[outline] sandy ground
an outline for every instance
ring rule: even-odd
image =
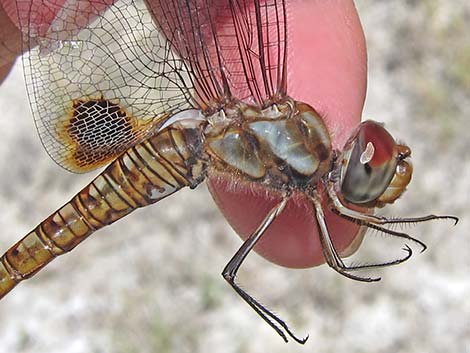
[[[239,245],[239,240],[220,215],[204,186],[194,191],[185,190],[153,207],[139,211],[96,235],[73,252],[57,260],[34,278],[22,284],[0,302],[0,352],[68,353],[135,352],[308,352],[408,352],[437,352],[470,353],[470,347],[470,201],[470,141],[468,130],[470,114],[470,38],[468,34],[469,4],[465,0],[452,2],[434,0],[418,2],[365,0],[358,3],[369,46],[369,88],[364,117],[384,121],[393,133],[412,146],[415,171],[413,183],[404,197],[387,211],[391,215],[455,214],[462,220],[456,228],[447,222],[425,224],[410,230],[428,243],[429,250],[401,266],[380,272],[384,280],[376,284],[355,283],[338,275],[325,266],[309,270],[282,269],[255,256],[250,257],[241,276],[244,285],[271,307],[276,309],[300,333],[310,333],[310,339],[305,348],[292,343],[287,345],[239,299],[220,277],[220,271]],[[89,181],[92,176],[70,174],[54,164],[42,149],[31,119],[19,64],[0,89],[0,159],[3,163],[0,181],[0,249],[5,250]],[[375,241],[365,245],[364,258],[389,256],[388,241],[378,237]]]

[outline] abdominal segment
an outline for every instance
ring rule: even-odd
[[[21,281],[34,275],[56,257],[71,250],[95,231],[120,219],[136,209],[156,202],[186,186],[194,187],[202,181],[205,175],[205,165],[198,157],[201,144],[201,135],[199,129],[187,128],[180,129],[168,127],[146,141],[131,148],[124,153],[67,203],[43,221],[31,232],[9,249],[0,259],[0,299]]]

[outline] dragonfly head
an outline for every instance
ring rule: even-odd
[[[409,160],[412,151],[407,146],[397,143],[387,130],[379,123],[372,121],[362,122],[346,143],[339,161],[340,174],[339,185],[343,198],[350,203],[367,207],[382,207],[386,204],[392,203],[402,195],[411,179],[412,173],[412,166]]]

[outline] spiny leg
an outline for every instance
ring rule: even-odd
[[[437,216],[433,215],[416,218],[392,219],[365,214],[348,208],[342,204],[335,191],[333,182],[329,182],[327,186],[328,195],[333,204],[332,211],[348,221],[377,230],[386,234],[409,240],[417,244],[422,248],[420,252],[424,252],[427,248],[425,243],[407,234],[379,226],[378,224],[392,224],[418,222],[422,222],[427,220],[442,219],[451,219],[457,222],[459,218],[452,216]],[[348,267],[348,270],[358,270],[367,269],[397,265],[406,261],[412,256],[412,250],[406,243],[403,250],[407,252],[406,256],[389,262],[377,263]]]
[[[347,271],[351,271],[369,269],[392,266],[400,264],[411,258],[413,252],[407,244],[403,249],[407,254],[401,258],[391,261],[386,262],[351,266],[346,266],[337,252],[331,240],[326,223],[321,202],[317,194],[312,197],[312,201],[314,205],[322,248],[326,260],[328,265],[344,276],[355,280],[367,282],[379,281],[381,277],[375,278],[362,277],[351,274]],[[363,222],[364,225],[384,232],[390,234],[408,239],[417,241],[417,240],[403,233],[396,232]],[[351,221],[348,217],[347,219]]]
[[[335,212],[342,216],[345,216],[350,218],[359,220],[363,222],[381,225],[390,224],[418,223],[433,220],[446,219],[453,220],[455,226],[459,221],[458,217],[447,215],[440,216],[438,215],[430,215],[421,217],[397,218],[389,218],[385,217],[366,214],[351,209],[345,206],[338,197],[336,193],[334,183],[330,181],[327,186],[328,195],[332,203]]]
[[[299,338],[292,332],[284,321],[243,290],[235,281],[236,275],[241,265],[249,253],[272,223],[281,213],[285,207],[288,199],[285,196],[282,201],[272,208],[260,225],[250,237],[248,237],[239,249],[225,267],[222,273],[224,278],[234,289],[257,313],[263,320],[267,323],[287,342],[287,338],[286,333],[296,341],[299,343],[304,344],[309,337]]]
[[[384,217],[379,217],[359,212],[348,208],[342,204],[337,195],[331,182],[330,182],[327,188],[329,197],[333,204],[332,212],[334,212],[343,218],[352,222],[372,228],[387,234],[409,240],[421,246],[421,253],[425,251],[427,247],[425,243],[405,233],[400,232],[378,226],[385,224],[397,224],[404,223],[423,222],[428,220],[443,219],[451,219],[455,221],[455,225],[458,221],[458,218],[453,216],[437,216],[433,215],[416,218],[401,218],[391,219]]]
[[[372,282],[379,281],[380,277],[374,278],[357,276],[349,273],[350,270],[354,270],[354,267],[351,268],[345,265],[335,248],[329,234],[320,198],[316,192],[311,198],[315,212],[322,249],[327,264],[336,271],[344,276],[354,280],[366,282]]]
[[[370,228],[389,235],[409,240],[415,243],[421,247],[420,253],[424,252],[427,248],[427,246],[424,242],[405,233],[386,228],[380,226],[347,216],[338,212],[335,209],[331,210],[339,216],[353,223]],[[402,250],[408,251],[408,246]],[[378,266],[373,266],[376,267]]]
[[[402,263],[408,260],[412,257],[413,252],[411,248],[410,248],[406,243],[402,249],[402,250],[406,252],[406,255],[400,258],[391,261],[379,263],[371,263],[359,265],[349,266],[346,268],[350,271],[358,270],[371,269],[387,267],[397,265]]]

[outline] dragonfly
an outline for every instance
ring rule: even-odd
[[[301,198],[310,205],[312,218],[316,223],[324,261],[337,272],[350,279],[366,282],[379,281],[379,277],[361,276],[357,271],[397,265],[409,259],[414,251],[407,243],[417,244],[424,252],[426,244],[406,233],[391,229],[395,224],[416,223],[440,219],[459,221],[457,217],[445,215],[393,218],[375,215],[374,210],[392,203],[403,194],[412,177],[411,152],[409,147],[396,141],[383,125],[372,120],[359,124],[341,149],[333,148],[332,135],[323,116],[311,105],[289,95],[289,36],[287,0],[107,0],[92,2],[80,0],[62,3],[52,1],[32,2],[17,0],[18,14],[28,54],[23,58],[27,86],[34,118],[44,148],[54,161],[71,172],[81,173],[108,166],[85,187],[15,244],[0,259],[0,299],[23,280],[30,278],[58,256],[70,251],[96,231],[122,218],[138,208],[153,204],[185,187],[194,188],[206,180],[228,180],[228,188],[238,184],[253,185],[277,196],[277,200],[222,270],[223,277],[247,304],[287,342],[289,337],[303,345],[308,337],[298,337],[282,319],[242,288],[236,280],[237,273],[248,255],[286,210],[290,201]],[[328,210],[353,223],[402,239],[405,243],[403,256],[393,260],[361,265],[348,265],[334,243],[325,214]]]

